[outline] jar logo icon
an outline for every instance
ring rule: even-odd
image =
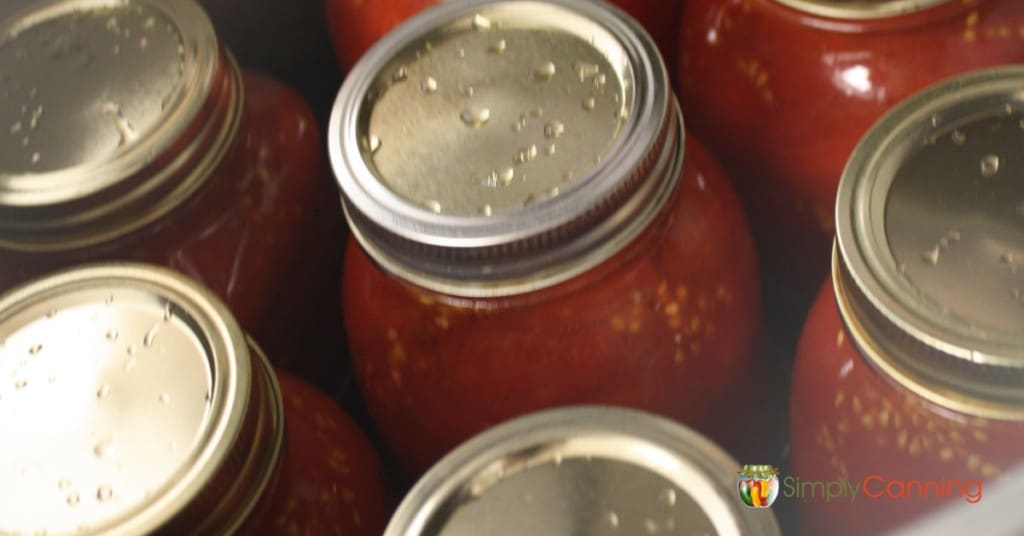
[[[737,485],[741,500],[746,506],[754,508],[766,508],[771,506],[779,495],[778,468],[768,465],[744,465],[742,469],[738,474]]]

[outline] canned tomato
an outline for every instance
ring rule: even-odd
[[[366,401],[387,442],[406,467],[421,472],[455,445],[489,426],[520,414],[568,403],[622,404],[665,414],[691,424],[720,441],[737,432],[752,399],[752,339],[759,322],[757,270],[747,224],[726,178],[696,140],[684,138],[680,115],[654,44],[629,20],[599,3],[573,0],[546,2],[478,1],[450,3],[423,13],[388,36],[354,69],[340,92],[329,130],[329,149],[355,240],[349,246],[344,275],[344,307],[351,352]]]
[[[335,51],[340,65],[344,69],[350,69],[374,43],[403,21],[425,8],[440,3],[445,0],[395,0],[388,2],[367,2],[363,0],[327,0],[327,18]],[[674,58],[677,47],[678,23],[684,0],[611,0],[611,2],[635,17],[653,37],[662,53],[670,60]],[[668,64],[674,67],[674,61]]]
[[[829,501],[806,497],[798,504],[806,533],[870,534],[889,529],[938,506],[978,502],[1002,472],[1024,458],[1024,330],[1024,270],[1017,269],[1024,258],[1024,184],[1018,179],[1022,164],[1019,148],[1024,139],[1024,108],[1020,100],[1024,69],[1015,67],[977,72],[933,86],[897,107],[873,128],[856,149],[840,183],[837,206],[837,251],[833,265],[833,280],[822,289],[807,322],[797,356],[791,403],[791,443],[794,474],[804,481],[846,481],[860,490],[858,496]]]
[[[114,0],[57,2],[40,0],[0,16],[0,120],[6,133],[0,137],[0,291],[50,271],[93,260],[137,260],[170,267],[198,279],[226,301],[239,320],[284,366],[323,381],[340,359],[329,351],[308,351],[304,341],[330,341],[314,327],[333,333],[340,314],[335,300],[324,299],[325,289],[337,288],[336,266],[323,262],[336,238],[330,219],[340,220],[321,157],[316,122],[307,105],[294,92],[263,76],[243,73],[220,45],[205,13],[192,1]]]
[[[417,536],[425,534],[585,534],[592,535],[673,533],[760,536],[779,535],[779,530],[771,510],[746,508],[736,491],[735,476],[740,467],[721,448],[699,434],[671,421],[641,412],[603,407],[570,407],[535,414],[509,421],[468,441],[437,464],[419,481],[402,503],[385,532],[385,536]]]
[[[838,180],[853,148],[874,121],[895,104],[931,83],[972,69],[1024,60],[1024,2],[1013,0],[891,0],[852,2],[811,0],[689,0],[685,3],[680,53],[680,97],[690,127],[708,143],[733,178],[749,212],[761,262],[769,322],[782,343],[792,346],[819,283],[827,277],[829,252],[834,230],[832,214]]]
[[[32,282],[0,297],[0,466],[0,534],[72,533],[87,534],[227,534],[237,530],[246,534],[319,533],[380,534],[387,519],[377,456],[351,420],[325,396],[301,381],[275,371],[217,298],[195,283],[175,273],[145,264],[84,266]]]

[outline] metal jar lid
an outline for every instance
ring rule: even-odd
[[[674,422],[642,412],[606,407],[573,407],[537,413],[502,424],[478,436],[453,451],[427,473],[404,499],[385,532],[385,536],[445,535],[454,536],[485,534],[503,536],[530,534],[558,535],[581,534],[594,535],[675,533],[758,536],[780,534],[772,511],[748,508],[742,505],[737,487],[738,464],[708,439]]]
[[[239,72],[220,50],[212,24],[193,0],[32,0],[27,7],[0,14],[0,248],[35,251],[61,250],[91,245],[117,237],[165,215],[196,189],[224,155],[238,125],[241,104]]]
[[[244,520],[274,473],[283,440],[282,404],[275,377],[265,359],[251,359],[246,340],[224,305],[207,291],[177,273],[144,265],[94,265],[48,276],[0,296],[0,464],[0,534],[145,534],[160,529],[172,534],[221,534],[230,532]]]
[[[857,1],[827,0],[773,0],[780,4],[806,13],[829,18],[851,20],[868,20],[895,17],[921,11],[943,4],[949,3],[953,0],[861,0]],[[965,4],[974,0],[967,0]]]
[[[1024,143],[1024,68],[1010,67],[976,72],[932,86],[896,107],[867,133],[852,155],[840,183],[837,204],[838,255],[834,267],[836,287],[843,317],[865,355],[895,380],[932,401],[956,410],[991,417],[1024,419],[1024,180],[1024,160],[1020,148]]]
[[[509,295],[545,287],[573,277],[609,258],[645,229],[677,186],[683,157],[681,122],[665,69],[653,41],[634,20],[604,3],[585,0],[467,0],[440,4],[411,19],[376,44],[351,71],[338,96],[328,130],[330,156],[351,228],[366,251],[386,269],[422,287],[460,296]]]

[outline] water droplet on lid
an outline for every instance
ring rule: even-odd
[[[648,534],[654,534],[658,532],[659,528],[656,522],[653,519],[647,518],[644,521],[644,525],[645,529]]]
[[[380,148],[382,143],[379,137],[373,135],[364,138],[364,149],[369,151],[372,154],[376,153]]]
[[[34,164],[38,164],[41,159],[41,156],[39,152],[34,152],[31,156],[31,163]]]
[[[981,174],[985,177],[991,177],[998,173],[1000,166],[1000,160],[998,156],[990,154],[983,157],[980,163]]]
[[[931,126],[933,127],[937,127],[939,123],[939,119],[937,115],[933,114],[931,117]]]
[[[659,494],[659,501],[663,504],[667,506],[674,506],[676,503],[676,490],[669,488],[667,488]]]
[[[437,81],[432,77],[426,77],[421,84],[421,92],[425,94],[433,93],[437,91],[438,87]]]
[[[102,385],[97,391],[96,395],[97,399],[104,399],[108,397],[110,392],[110,385]]]
[[[586,81],[586,79],[593,77],[600,73],[600,69],[599,65],[587,62],[575,62],[573,67],[581,83]]]
[[[425,206],[433,212],[435,213],[439,213],[443,210],[440,202],[436,200],[429,200],[425,202]]]
[[[36,355],[42,350],[43,346],[42,344],[36,344],[29,348],[29,355],[34,356]]]
[[[607,515],[607,520],[609,524],[613,527],[617,528],[619,525],[619,518],[616,512],[609,512]]]
[[[143,347],[151,347],[159,330],[159,324],[155,324],[148,330],[144,336],[143,341]]]
[[[113,491],[111,487],[107,485],[102,485],[98,487],[96,495],[98,500],[102,502],[110,499],[113,495]]]
[[[556,67],[554,63],[549,61],[540,64],[534,68],[532,76],[535,81],[542,82],[549,81],[556,73]]]
[[[509,186],[513,181],[515,177],[515,171],[513,167],[508,167],[499,171],[498,178],[503,186]]]
[[[22,127],[22,123],[19,121],[11,125],[10,129],[11,135],[16,134],[21,131]]]
[[[460,48],[458,51],[458,57],[461,58],[465,58],[466,53],[464,48]]]
[[[118,330],[111,328],[106,332],[105,336],[107,340],[113,342],[117,340],[119,336],[119,334]]]
[[[27,136],[22,138],[22,146],[28,146],[29,144],[29,136],[28,138]]]
[[[526,114],[521,114],[519,119],[513,126],[513,131],[519,132],[523,130],[527,126],[528,118]]]
[[[112,304],[114,301],[114,297],[112,294],[105,299],[105,305],[112,305]]]
[[[492,22],[487,18],[479,14],[475,14],[472,19],[472,27],[477,30],[487,30],[491,28]]]
[[[470,98],[474,96],[475,90],[473,86],[463,84],[459,84],[458,88],[460,93],[465,97]]]
[[[165,405],[169,403],[170,401],[170,395],[166,393],[161,393],[158,397],[158,399],[159,403]]]
[[[408,69],[404,66],[399,66],[393,74],[392,79],[394,82],[398,82],[405,81],[408,77]]]
[[[607,76],[602,73],[595,75],[593,79],[593,84],[595,88],[600,89],[606,85],[607,81]]]
[[[555,154],[556,150],[556,145],[552,144],[547,147],[545,152],[547,156],[552,156]]]
[[[460,117],[463,123],[467,126],[474,128],[480,128],[488,122],[490,118],[490,110],[486,108],[472,108],[461,111]]]
[[[52,308],[48,310],[46,314],[46,318],[53,318],[58,312],[57,308]]]
[[[117,450],[116,444],[111,439],[105,439],[95,445],[93,451],[96,457],[103,459],[115,455]]]
[[[544,116],[544,112],[543,108],[538,107],[533,109],[529,111],[529,116],[535,118],[540,118]]]
[[[533,204],[536,200],[536,196],[532,193],[527,195],[522,204],[524,208],[529,206]]]
[[[506,51],[507,45],[506,40],[501,39],[490,46],[488,50],[492,53],[498,54],[502,54]]]
[[[938,264],[941,248],[937,246],[930,250],[926,251],[921,254],[921,260],[926,263],[932,265],[936,265]]]
[[[67,478],[63,478],[59,480],[57,485],[59,490],[64,490],[68,489],[71,485],[71,480]]]
[[[137,365],[137,358],[131,356],[125,363],[122,368],[124,372],[129,372],[135,369]]]
[[[163,317],[163,321],[166,322],[170,321],[172,317],[172,310],[171,303],[167,302],[164,306]]]
[[[66,497],[66,501],[69,506],[74,506],[78,505],[80,501],[80,497],[78,493],[71,493]]]
[[[962,145],[966,140],[966,135],[959,130],[954,130],[952,134],[951,133],[951,138],[954,143],[958,145]]]
[[[143,28],[148,30],[154,28],[155,24],[155,18],[153,17],[148,17],[144,23]]]
[[[14,381],[14,386],[16,390],[23,390],[27,387],[28,383],[29,382],[25,379],[18,379]]]
[[[493,214],[493,210],[490,204],[485,204],[480,210],[480,214],[484,215],[485,216],[490,216]]]
[[[126,348],[127,355],[132,356],[134,356],[137,352],[138,348],[136,344],[131,344]]]
[[[1012,264],[1013,262],[1013,257],[1012,253],[1008,252],[1004,252],[1000,257],[1000,262],[1004,264]]]
[[[55,384],[57,379],[56,376],[49,376],[48,379],[48,383],[52,385],[53,384]]]
[[[139,45],[140,49],[144,49],[147,48],[148,44],[148,39],[145,37],[141,37],[139,40]]]
[[[584,110],[591,111],[595,109],[596,105],[596,98],[592,97],[588,97],[583,100],[582,103]]]
[[[564,124],[558,121],[550,121],[545,125],[544,132],[545,136],[549,139],[556,139],[560,137],[564,134],[565,130]]]
[[[530,145],[530,146],[520,149],[517,153],[514,160],[516,164],[523,164],[532,160],[535,159],[538,153],[537,145]]]
[[[1014,111],[1012,104],[1009,103],[1005,104],[1004,109],[1007,115],[1013,115]]]
[[[616,113],[616,118],[620,121],[627,121],[630,115],[630,111],[626,108],[621,108],[617,114]]]

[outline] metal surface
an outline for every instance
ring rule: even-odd
[[[873,127],[854,152],[840,183],[837,206],[838,245],[842,260],[836,264],[836,284],[847,324],[857,324],[871,341],[858,341],[874,361],[909,387],[933,401],[968,412],[1024,419],[1024,270],[1018,269],[1024,262],[1024,184],[1019,179],[1024,167],[1018,148],[1024,140],[1024,69],[1012,67],[977,72],[936,85],[904,102]]]
[[[545,534],[558,535],[582,534],[593,535],[675,533],[761,536],[779,534],[772,511],[749,509],[742,505],[735,485],[739,466],[714,444],[686,428],[665,419],[630,410],[599,407],[575,407],[544,412],[511,421],[482,434],[455,450],[428,472],[404,500],[384,534],[390,536],[491,534],[497,536]]]
[[[237,481],[262,489],[266,471],[276,463],[281,430],[273,407],[281,398],[264,365],[256,366],[255,384],[244,337],[223,304],[190,280],[166,270],[140,265],[99,265],[64,272],[33,282],[0,297],[0,436],[0,534],[75,533],[145,534],[172,521],[176,527],[196,527],[213,522],[238,523],[223,507],[232,500],[244,510],[254,490],[238,490]]]
[[[518,293],[563,281],[607,259],[650,221],[674,187],[682,161],[681,132],[665,69],[651,40],[635,22],[605,5],[582,0],[530,1],[472,0],[442,4],[421,13],[381,40],[350,73],[339,94],[328,131],[331,158],[354,233],[367,251],[386,268],[421,286],[458,295],[486,296]]]
[[[192,0],[78,0],[70,1],[38,0],[19,10],[7,11],[0,20],[0,174],[0,245],[20,249],[63,249],[92,244],[124,233],[168,211],[200,182],[223,152],[224,140],[233,136],[240,99],[235,89],[225,97],[215,91],[232,67],[225,64],[210,21]],[[222,124],[202,124],[207,115]]]
[[[773,0],[778,3],[797,10],[819,16],[838,19],[857,20],[867,20],[894,17],[920,11],[950,2],[952,0],[863,0],[841,1],[803,0]]]

